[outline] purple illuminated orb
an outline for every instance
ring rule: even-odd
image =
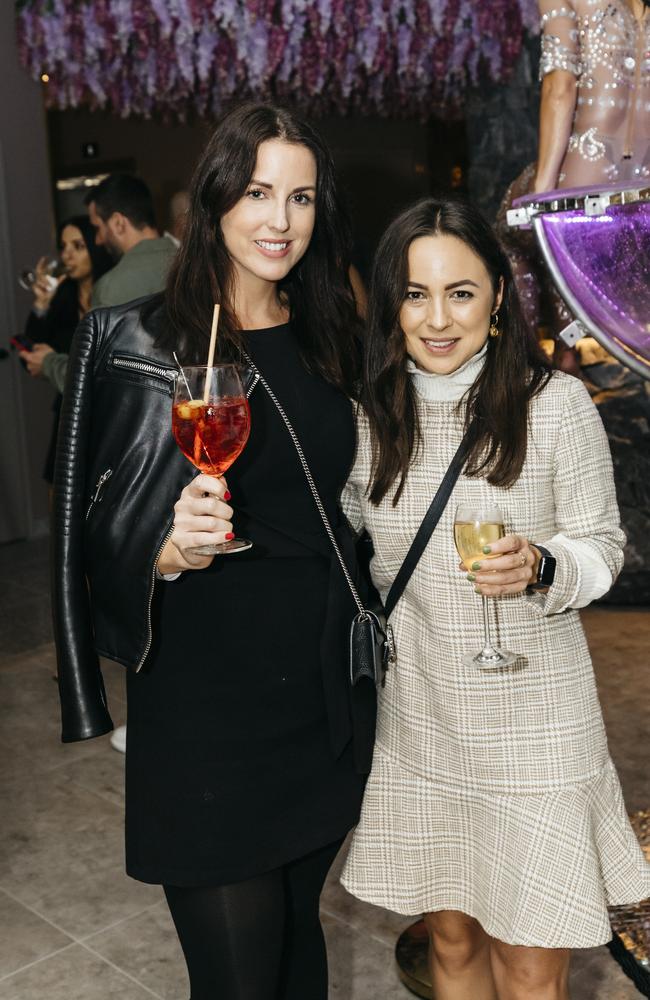
[[[575,203],[602,195],[602,189],[582,189],[542,193],[520,199],[514,204],[523,207],[535,203],[539,212],[532,216],[532,226],[554,281],[570,309],[602,346],[621,362],[650,380],[650,202],[648,189],[639,192],[638,199],[626,204],[610,204],[599,214],[588,214],[584,207],[573,207]]]

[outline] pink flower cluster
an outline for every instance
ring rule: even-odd
[[[496,82],[507,77],[519,55],[524,31],[538,31],[537,0],[19,0],[17,7],[17,35],[21,63],[36,80],[48,73],[46,99],[49,106],[107,108],[123,116],[162,113],[183,118],[192,110],[201,115],[216,115],[227,100],[248,97],[291,101],[310,114],[353,113],[428,118],[432,113],[453,116],[460,111],[467,88],[487,78]]]

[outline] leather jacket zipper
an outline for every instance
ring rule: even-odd
[[[140,660],[135,669],[135,672],[139,672],[143,666],[152,644],[152,632],[151,609],[156,578],[156,572],[157,564],[163,549],[173,532],[173,521],[161,544],[157,552],[154,560],[150,583],[150,588],[147,607],[147,624],[148,636],[145,648]]]
[[[148,375],[163,379],[168,382],[174,382],[178,374],[176,370],[144,360],[140,361],[135,359],[118,355],[114,355],[111,359],[110,364],[114,367],[126,370],[136,371]]]
[[[109,468],[101,474],[95,486],[94,491],[89,504],[86,515],[86,519],[87,521],[94,506],[101,501],[102,497],[101,495],[105,484],[112,475],[112,469]]]
[[[260,377],[260,373],[256,371],[250,385],[245,393],[247,399],[249,399],[252,393],[259,381]]]

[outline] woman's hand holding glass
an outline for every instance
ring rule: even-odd
[[[203,569],[211,564],[215,555],[200,555],[192,551],[195,547],[226,542],[234,537],[232,521],[233,510],[227,502],[230,498],[225,479],[201,473],[195,477],[183,490],[174,507],[174,524],[172,534],[163,548],[157,564],[158,571],[162,574],[170,574],[192,569]]]
[[[21,286],[30,289],[34,297],[34,307],[40,311],[45,312],[49,307],[60,282],[65,279],[65,275],[62,271],[61,264],[55,259],[44,256],[40,258],[33,271],[26,270],[21,277]],[[28,284],[28,275],[33,279]]]
[[[536,578],[539,555],[536,549],[524,538],[512,532],[493,542],[484,549],[485,559],[478,559],[471,564],[469,571],[463,562],[459,563],[459,569],[466,574],[468,579],[482,596],[493,597],[523,592]]]
[[[250,410],[242,382],[253,373],[233,364],[218,364],[207,367],[193,366],[182,368],[176,381],[172,414],[172,430],[177,444],[186,458],[205,475],[220,478],[231,466],[246,445],[250,432]],[[218,543],[213,539],[201,545],[193,554],[202,556],[245,551],[253,546],[248,539],[236,538],[231,532],[230,537]],[[215,305],[214,332],[218,312]]]
[[[517,654],[495,646],[491,638],[487,597],[511,594],[525,589],[531,578],[530,555],[535,557],[526,540],[517,535],[505,535],[504,518],[499,508],[490,504],[460,504],[456,510],[454,526],[454,538],[457,550],[462,560],[461,566],[482,598],[484,645],[480,652],[463,654],[462,659],[463,664],[486,670],[511,666],[517,658]]]

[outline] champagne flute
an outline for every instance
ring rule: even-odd
[[[499,508],[493,505],[478,505],[462,504],[457,507],[454,526],[454,537],[456,548],[466,569],[470,572],[475,561],[485,562],[491,557],[483,552],[483,548],[490,545],[505,535],[503,516]],[[488,607],[488,598],[482,595],[484,631],[484,646],[478,653],[463,654],[462,661],[465,665],[476,666],[482,669],[493,669],[511,665],[516,659],[516,654],[500,649],[493,644],[490,637]]]
[[[179,448],[192,464],[203,473],[218,477],[223,475],[243,450],[250,434],[250,412],[237,365],[232,364],[219,364],[211,367],[193,366],[182,368],[176,382],[172,413],[172,430]],[[213,543],[195,547],[188,551],[200,555],[228,554],[252,548],[252,541],[236,538],[222,543]]]

